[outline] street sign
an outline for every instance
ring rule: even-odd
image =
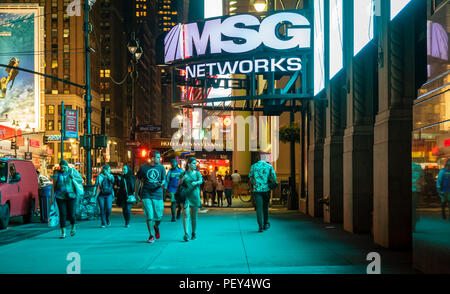
[[[25,160],[32,160],[32,152],[25,152]]]
[[[162,127],[161,126],[145,125],[139,125],[136,127],[136,131],[139,132],[160,132],[162,131]]]
[[[66,109],[65,112],[65,133],[64,135],[65,139],[69,138],[73,138],[78,139],[78,110]]]
[[[132,142],[126,142],[126,146],[136,146],[137,147],[141,145],[141,143],[139,142],[134,141]]]

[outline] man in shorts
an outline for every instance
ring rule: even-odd
[[[165,183],[166,174],[164,166],[160,164],[160,152],[156,151],[152,151],[151,156],[151,163],[142,165],[138,171],[135,189],[136,197],[139,201],[142,198],[144,213],[146,217],[149,236],[148,243],[153,243],[155,240],[160,238],[159,226],[162,219],[164,207],[163,194],[163,187]],[[155,234],[153,237],[151,229],[153,227]]]

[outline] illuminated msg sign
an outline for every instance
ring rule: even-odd
[[[311,49],[311,22],[299,11],[293,12],[281,12],[270,15],[262,20],[252,14],[243,14],[219,18],[209,19],[203,22],[180,24],[172,28],[165,38],[165,63],[187,63],[188,59],[211,58],[220,54],[227,54],[230,58],[239,59],[240,55],[244,54],[249,56],[253,53],[262,51],[282,54],[286,52]],[[189,65],[186,69],[188,78],[202,77],[206,75],[227,74],[233,74],[255,72],[259,73],[279,71],[297,71],[301,69],[301,59],[297,57],[276,58],[255,58],[231,62],[217,62]]]

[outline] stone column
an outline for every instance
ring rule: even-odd
[[[374,128],[374,156],[373,160],[374,168],[374,201],[373,220],[374,242],[384,247],[395,248],[410,248],[412,239],[411,224],[411,151],[412,111],[412,101],[416,95],[415,76],[415,59],[414,52],[416,35],[414,29],[415,17],[411,12],[415,9],[407,9],[402,16],[390,22],[389,1],[382,1],[382,15],[379,19],[378,29],[379,39],[379,67],[378,71],[379,89],[379,95],[378,99],[379,109]],[[415,1],[410,5],[418,5]]]
[[[343,209],[344,215],[343,224],[344,230],[355,233],[370,233],[373,196],[373,111],[373,102],[376,98],[376,49],[370,44],[361,52],[357,56],[353,56],[354,49],[353,40],[353,1],[344,1],[344,63],[347,70],[347,81],[342,93],[346,100],[346,126],[343,139]]]
[[[322,204],[318,202],[323,196],[323,143],[324,145],[323,136],[324,112],[324,101],[316,100],[311,104],[311,118],[309,121],[310,144],[308,154],[308,214],[314,217],[319,217],[323,216]]]
[[[342,119],[344,116],[343,114],[341,93],[342,86],[341,75],[335,77],[330,83],[327,91],[328,107],[326,111],[326,137],[324,143],[324,151],[323,180],[324,188],[323,195],[326,200],[323,206],[325,223],[341,223],[343,219],[343,126]]]

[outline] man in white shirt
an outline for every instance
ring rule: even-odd
[[[232,175],[231,174],[232,182],[232,197],[237,197],[239,193],[239,186],[241,181],[241,177],[237,170],[236,169]]]

